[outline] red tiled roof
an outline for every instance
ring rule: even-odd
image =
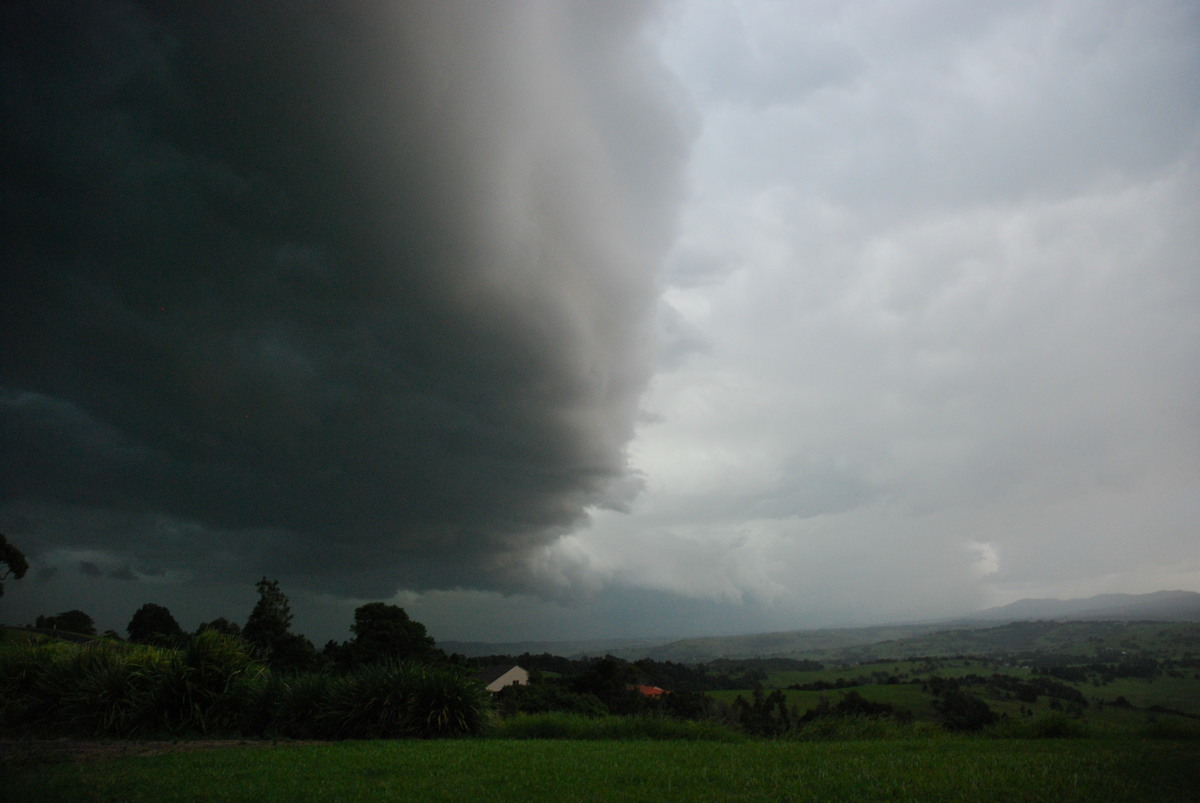
[[[634,686],[634,688],[643,695],[649,697],[658,697],[670,693],[659,687],[643,685]]]

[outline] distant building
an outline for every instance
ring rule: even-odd
[[[656,698],[670,693],[660,687],[644,685],[631,686],[631,690],[635,690],[646,697]]]
[[[475,676],[485,687],[490,692],[497,692],[506,687],[516,685],[528,685],[529,679],[528,671],[518,665],[496,665],[479,670]]]

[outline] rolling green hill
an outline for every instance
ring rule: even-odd
[[[702,663],[720,658],[749,658],[782,657],[833,662],[857,662],[888,658],[905,658],[921,656],[977,655],[1049,653],[1089,658],[1139,651],[1170,658],[1188,652],[1200,653],[1200,622],[1152,622],[1034,621],[979,627],[961,625],[951,628],[928,626],[908,626],[791,632],[682,640],[648,649],[631,650],[625,657],[648,657],[685,663]]]

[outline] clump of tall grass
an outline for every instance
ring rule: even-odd
[[[174,731],[195,731],[201,733],[226,733],[240,730],[242,714],[238,691],[241,685],[249,679],[264,674],[267,670],[252,659],[248,648],[240,639],[211,630],[205,630],[191,638],[183,649],[169,652],[174,658],[169,670],[162,673],[156,708],[162,712],[167,728]]]
[[[458,736],[480,733],[491,716],[490,696],[474,678],[455,668],[409,663],[369,666],[343,677],[312,673],[288,675],[273,674],[251,659],[242,641],[213,631],[203,631],[180,650],[96,641],[83,646],[53,642],[19,645],[6,643],[0,651],[0,727],[10,731],[52,736],[249,735],[272,735],[300,738],[349,739]]]
[[[269,673],[251,686],[251,701],[243,727],[248,733],[302,739],[337,738],[323,720],[322,714],[337,678],[321,673]]]
[[[413,737],[430,738],[476,734],[481,731],[490,714],[489,693],[475,680],[456,668],[427,665],[413,662],[403,662],[367,666],[349,675],[334,679],[317,708],[318,728],[326,738],[394,738]]]
[[[612,740],[673,740],[735,742],[744,741],[747,737],[740,732],[714,721],[686,721],[657,716],[615,716],[595,717],[563,712],[546,712],[533,714],[521,714],[498,723],[488,732],[491,737],[503,739]]]
[[[124,736],[147,735],[171,731],[175,720],[162,687],[182,671],[177,655],[167,651],[143,646],[126,649],[106,644],[96,644],[80,649],[70,675],[62,679],[61,696],[54,719],[43,723],[50,729],[66,728],[90,736]]]
[[[133,736],[192,733],[205,734],[233,731],[240,715],[231,689],[241,676],[256,670],[240,641],[215,633],[199,634],[184,651],[141,645],[125,645],[101,641],[80,645],[50,642],[11,646],[0,652],[0,724],[7,729],[44,735]]]
[[[61,692],[71,676],[73,659],[79,648],[65,643],[48,641],[17,643],[10,641],[0,649],[0,727],[13,732],[38,732],[44,723],[55,718]]]
[[[127,649],[102,642],[95,642],[80,646],[57,642],[41,642],[5,649],[0,655],[0,696],[4,701],[0,722],[7,729],[46,735],[105,735],[124,736],[136,734],[150,718],[154,688],[169,660],[152,648]]]

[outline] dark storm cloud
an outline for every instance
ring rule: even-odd
[[[137,576],[129,566],[125,565],[115,569],[107,573],[108,578],[127,581],[134,581],[139,580]]]
[[[34,550],[91,549],[116,554],[110,578],[135,579],[127,561],[202,575],[231,569],[290,577],[313,588],[368,597],[407,587],[511,584],[520,574],[524,555],[580,521],[589,505],[621,505],[627,443],[650,366],[656,265],[668,243],[684,146],[669,100],[670,88],[639,37],[648,12],[641,5],[521,3],[202,3],[7,3],[2,13],[5,175],[0,190],[6,220],[0,253],[6,288],[0,296],[0,521],[32,520],[38,528]]]

